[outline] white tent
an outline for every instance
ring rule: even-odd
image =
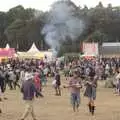
[[[31,47],[27,52],[28,53],[39,53],[40,52],[37,48],[34,42]]]
[[[9,43],[8,45],[7,43],[5,48],[9,49],[10,47]]]
[[[112,47],[110,46],[114,47],[113,46],[117,47],[115,46],[120,46],[120,42],[106,42],[102,44],[102,47]]]
[[[46,55],[47,59],[47,60],[51,60],[53,56],[53,52],[47,51],[39,51],[36,46],[35,43],[33,43],[30,49],[26,52],[17,52],[19,57],[24,58],[30,58],[39,59],[43,58],[44,59]]]

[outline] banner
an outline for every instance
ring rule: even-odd
[[[99,54],[98,49],[98,43],[83,43],[83,49],[82,47],[84,55],[95,56],[97,56]]]
[[[0,57],[14,57],[15,51],[15,49],[13,48],[0,48]]]

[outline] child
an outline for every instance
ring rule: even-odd
[[[64,88],[70,88],[71,97],[71,101],[73,108],[74,113],[77,109],[77,112],[80,104],[80,90],[82,87],[81,82],[78,76],[79,76],[78,73],[78,71],[74,71],[73,74],[73,76],[71,80],[70,81],[68,86],[64,86]]]

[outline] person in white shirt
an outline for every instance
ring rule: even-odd
[[[114,83],[115,85],[115,93],[119,94],[120,96],[120,70],[119,70],[116,76],[116,79]]]

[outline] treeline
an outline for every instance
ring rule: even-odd
[[[11,47],[13,47],[17,49],[15,50],[22,51],[27,51],[31,46],[33,42],[35,42],[37,47],[41,50],[48,49],[49,47],[45,41],[45,36],[41,34],[41,31],[46,23],[49,12],[44,12],[36,10],[31,8],[26,9],[22,6],[20,5],[11,9],[7,12],[0,12],[0,47],[4,48],[7,43],[9,43]],[[110,4],[106,7],[105,8],[101,2],[96,6],[96,7],[88,9],[87,5],[83,8],[75,6],[75,4],[70,1],[67,1],[72,5],[73,5],[77,8],[76,10],[77,16],[81,17],[85,21],[86,27],[82,34],[73,42],[72,40],[70,43],[69,37],[68,37],[66,42],[61,46],[60,55],[61,55],[66,52],[79,52],[80,50],[80,44],[82,41],[99,42],[100,44],[103,42],[119,42],[120,40],[120,7],[114,7]]]

